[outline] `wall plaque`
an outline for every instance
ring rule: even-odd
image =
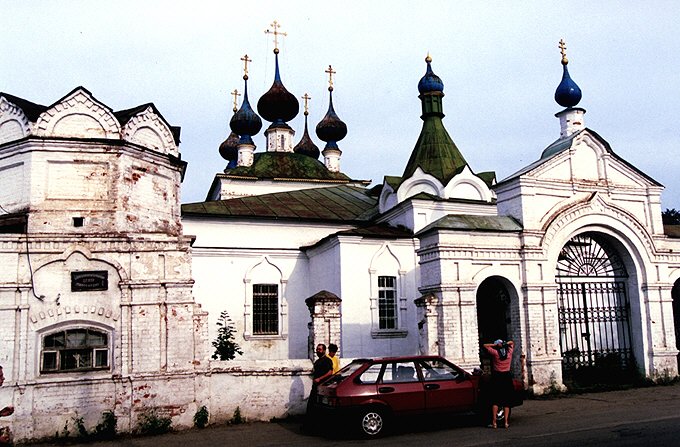
[[[108,271],[81,271],[77,272],[71,272],[71,292],[88,291],[103,291],[108,290]]]

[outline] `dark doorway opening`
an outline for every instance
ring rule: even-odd
[[[485,351],[481,348],[484,343],[493,343],[496,339],[508,340],[511,335],[511,327],[510,296],[506,287],[500,277],[490,277],[483,281],[479,286],[476,297],[477,309],[477,318],[480,348],[480,356],[482,368],[485,372],[490,372],[490,362]]]
[[[676,342],[676,349],[680,350],[680,279],[675,282],[671,292],[672,296],[674,323]],[[680,352],[677,357],[678,366],[680,369]]]

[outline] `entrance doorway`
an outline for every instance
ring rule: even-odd
[[[483,281],[479,286],[476,297],[477,309],[477,315],[480,349],[480,354],[482,369],[486,372],[490,372],[490,362],[485,351],[481,348],[484,343],[492,343],[498,339],[507,340],[511,338],[512,332],[511,310],[510,305],[511,299],[507,289],[501,277],[490,277]]]
[[[564,381],[573,385],[584,385],[631,380],[635,367],[632,349],[629,317],[630,309],[627,291],[628,287],[628,274],[620,256],[603,235],[591,231],[576,236],[565,244],[558,258],[556,276],[558,287],[559,325],[563,375]]]
[[[676,349],[680,350],[680,279],[675,282],[671,292],[672,296],[673,309],[674,323],[676,343]],[[678,364],[680,370],[680,352],[677,356]]]

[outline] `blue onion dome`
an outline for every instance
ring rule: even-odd
[[[337,148],[337,142],[343,139],[347,133],[347,126],[337,115],[333,108],[332,95],[333,88],[331,85],[328,89],[330,98],[328,111],[322,120],[316,125],[316,133],[319,138],[327,143],[325,147],[333,148]]]
[[[252,143],[251,137],[259,132],[262,127],[262,122],[259,116],[253,110],[249,103],[247,89],[247,84],[248,76],[244,75],[243,77],[245,85],[243,102],[240,108],[233,116],[230,121],[230,127],[232,131],[240,136],[240,143]]]
[[[564,51],[565,49],[564,42],[560,41],[560,47],[562,50],[562,58],[561,62],[563,66],[563,74],[562,79],[555,92],[554,98],[557,103],[563,107],[570,108],[576,106],[580,101],[582,97],[581,89],[578,86],[571,78],[567,68],[568,60]]]
[[[296,153],[308,156],[313,158],[318,159],[320,155],[320,150],[311,139],[308,132],[308,125],[307,123],[308,113],[306,110],[304,113],[305,119],[305,123],[303,136],[299,143],[294,147],[293,151]]]
[[[258,111],[263,118],[273,123],[284,123],[293,119],[299,113],[299,104],[294,95],[287,91],[281,81],[279,70],[278,57],[279,50],[275,48],[275,79],[270,89],[259,100],[257,106]]]
[[[421,94],[425,93],[434,92],[443,92],[444,85],[441,79],[437,75],[433,73],[431,66],[432,59],[428,54],[425,60],[427,64],[426,74],[422,77],[418,84],[418,89]]]

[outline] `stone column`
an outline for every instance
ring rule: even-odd
[[[309,326],[308,353],[310,359],[315,360],[315,355],[314,350],[317,344],[322,343],[327,346],[330,343],[335,343],[341,345],[340,341],[341,333],[341,314],[340,309],[341,299],[334,294],[330,292],[323,290],[310,297],[305,300],[310,312],[311,322]]]
[[[419,344],[419,354],[424,355],[435,355],[439,354],[439,327],[438,322],[439,318],[438,299],[436,295],[431,293],[422,296],[414,301],[417,309]]]

